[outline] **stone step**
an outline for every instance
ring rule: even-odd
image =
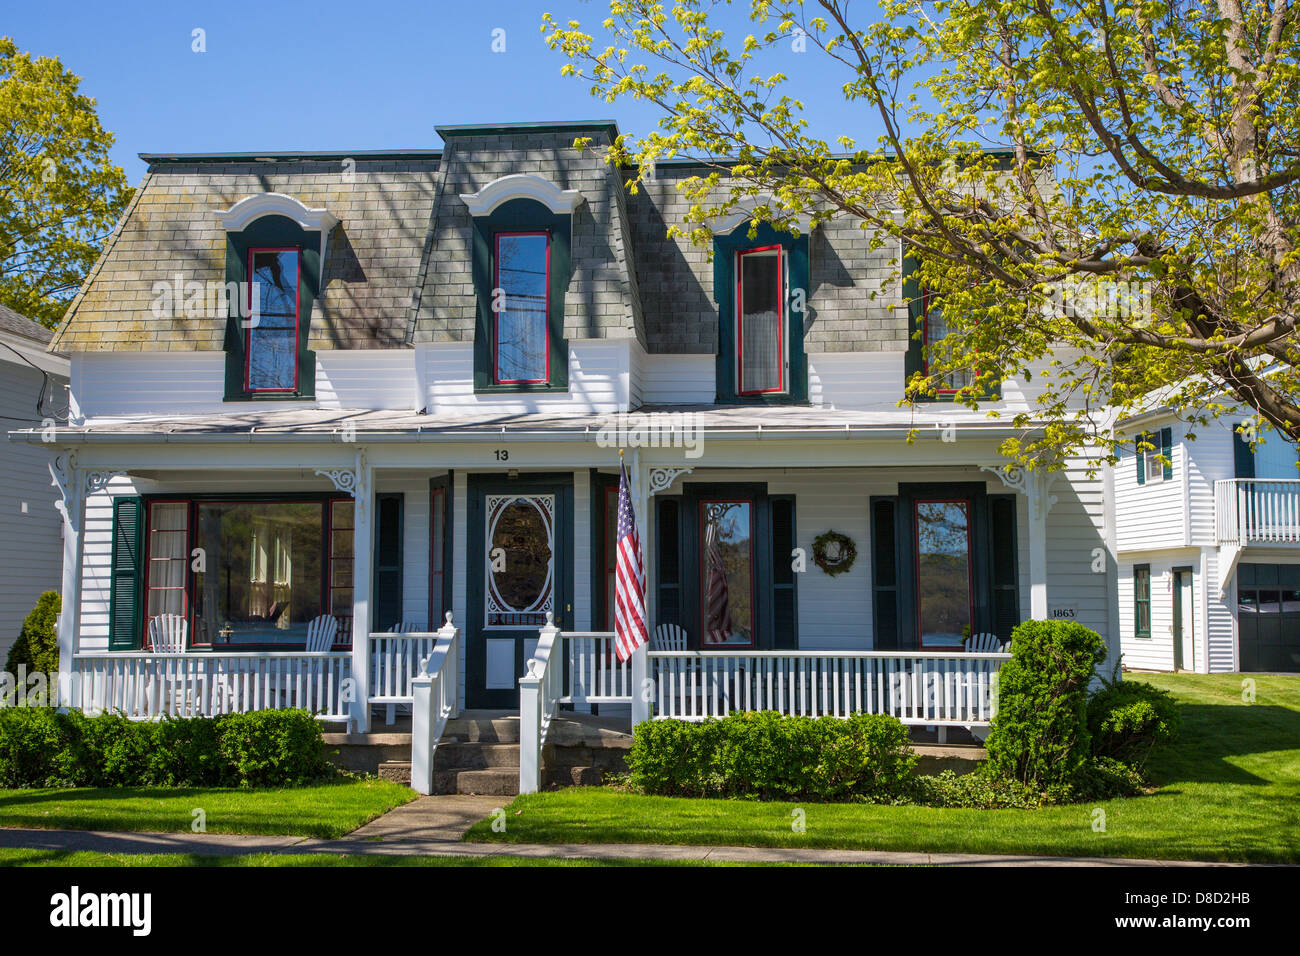
[[[449,793],[514,796],[519,794],[519,772],[517,768],[491,768],[487,769],[452,771],[434,771],[433,789],[435,793]]]
[[[510,743],[517,744],[519,740],[519,720],[517,716],[494,718],[459,718],[447,721],[442,736],[442,740],[466,743]]]
[[[600,786],[604,780],[604,771],[601,767],[546,767],[545,772],[545,778],[544,782],[547,788],[553,788],[575,786]]]
[[[411,765],[409,761],[386,761],[379,764],[378,769],[378,777],[397,783],[409,785],[412,779],[411,770]]]
[[[517,774],[520,758],[520,745],[516,743],[470,743],[444,739],[438,745],[434,759],[434,770],[472,770],[498,768],[513,768]]]

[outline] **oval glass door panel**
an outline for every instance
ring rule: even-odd
[[[554,522],[555,500],[553,495],[526,495],[522,496],[487,496],[487,539],[488,544],[487,565],[486,621],[488,627],[503,628],[534,627],[545,623],[546,613],[554,611]]]

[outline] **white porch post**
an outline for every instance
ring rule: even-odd
[[[1046,620],[1048,615],[1047,562],[1047,499],[1044,476],[1037,471],[1026,476],[1026,486],[1029,523],[1030,579],[1031,618],[1035,620]]]
[[[367,733],[370,725],[369,682],[370,649],[369,641],[373,538],[372,524],[373,472],[363,449],[358,451],[353,489],[354,503],[353,614],[352,639],[352,676],[355,682],[355,692],[352,707],[352,721],[357,733]]]
[[[79,704],[77,689],[73,685],[73,660],[77,647],[84,520],[85,516],[85,497],[82,471],[75,466],[75,453],[70,452],[57,456],[50,466],[52,482],[61,491],[61,500],[55,503],[63,518],[62,527],[63,561],[62,568],[61,608],[57,623],[57,640],[59,652],[59,688],[68,687],[69,699],[57,701],[62,706],[75,706]]]

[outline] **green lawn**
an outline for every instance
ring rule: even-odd
[[[207,832],[270,835],[297,835],[336,838],[416,797],[410,788],[375,778],[314,786],[271,790],[145,788],[0,790],[0,825],[8,827],[31,827],[121,831],[190,832],[196,808],[205,812]]]
[[[399,856],[308,854],[257,854],[226,856],[203,856],[192,854],[126,854],[56,851],[32,849],[0,849],[0,866],[89,867],[357,867],[365,866],[432,867],[580,867],[603,866],[738,866],[742,864],[719,861],[694,861],[547,859],[512,856],[495,856],[482,858],[454,856]],[[764,864],[765,866],[798,864]]]
[[[475,825],[465,839],[484,841],[598,843],[628,842],[709,845],[796,846],[954,852],[1300,862],[1300,677],[1256,677],[1256,702],[1243,703],[1241,675],[1133,675],[1176,693],[1185,719],[1180,740],[1151,759],[1150,776],[1160,789],[1152,796],[1038,810],[972,810],[809,803],[797,805],[806,815],[806,833],[794,833],[791,824],[795,804],[640,796],[601,788],[577,788],[516,798],[506,834],[493,833],[487,820]],[[1105,810],[1105,832],[1094,831],[1094,809]]]

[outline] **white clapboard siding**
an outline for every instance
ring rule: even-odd
[[[1231,427],[1238,419],[1222,419],[1209,425],[1197,434],[1196,441],[1184,443],[1188,472],[1188,502],[1191,543],[1206,546],[1216,546],[1215,481],[1234,478],[1235,467]]]
[[[1230,583],[1226,594],[1221,596],[1219,588],[1218,550],[1206,548],[1204,553],[1206,570],[1204,578],[1207,625],[1205,644],[1208,658],[1208,670],[1212,673],[1231,672],[1238,669],[1236,647],[1236,621],[1233,609],[1236,605],[1236,586],[1235,577]]]
[[[76,413],[91,420],[230,413],[230,406],[224,402],[225,352],[103,352],[75,354],[72,359],[72,384]],[[310,407],[358,409],[413,409],[417,396],[414,349],[378,349],[370,350],[317,350],[316,402],[260,403],[258,411]]]
[[[1115,498],[1117,547],[1120,552],[1146,551],[1187,545],[1186,497],[1185,476],[1187,447],[1182,439],[1183,431],[1175,424],[1171,452],[1172,477],[1167,479],[1147,479],[1142,485],[1137,482],[1134,439],[1125,440],[1115,470]]]
[[[1057,499],[1047,517],[1047,578],[1049,611],[1054,605],[1069,604],[1077,606],[1079,622],[1106,636],[1108,632],[1110,566],[1111,561],[1105,539],[1105,499],[1103,479],[1100,470],[1095,478],[1089,479],[1086,472],[1088,461],[1080,456],[1069,459],[1063,476],[1056,479],[1050,487],[1050,493]],[[1028,587],[1022,576],[1022,596]],[[1018,521],[1027,522],[1022,516]]]
[[[716,357],[712,354],[642,354],[640,365],[640,391],[642,403],[646,405],[689,405],[714,403],[716,396]]]
[[[514,415],[546,411],[569,412],[580,414],[615,412],[628,409],[631,362],[631,339],[594,339],[569,341],[569,387],[566,393],[531,393],[475,394],[473,378],[473,343],[441,343],[422,345],[416,349],[417,361],[422,363],[428,413],[435,415],[466,415],[489,411]]]
[[[57,498],[47,466],[54,456],[48,447],[7,441],[0,434],[0,546],[0,664],[42,592],[61,589],[62,521],[53,504]],[[41,426],[36,417],[36,404],[42,382],[42,374],[23,363],[0,358],[0,422],[5,430]],[[46,409],[62,409],[67,403],[67,377],[52,377],[45,405]]]

